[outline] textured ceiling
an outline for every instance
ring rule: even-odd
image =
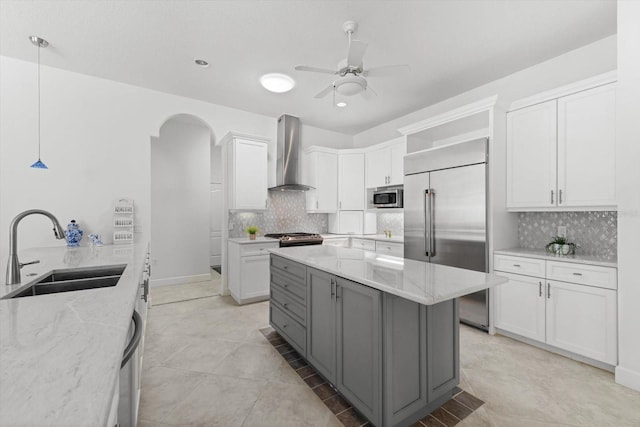
[[[615,33],[616,29],[616,2],[612,0],[538,0],[324,1],[187,1],[15,1],[1,0],[0,5],[0,54],[35,62],[37,52],[28,40],[28,35],[38,35],[50,41],[50,47],[42,52],[43,64],[275,117],[285,113],[296,115],[306,124],[349,134],[355,134],[379,124]],[[366,100],[359,95],[349,98],[349,107],[341,109],[332,106],[331,96],[318,100],[313,96],[331,82],[333,76],[295,71],[293,67],[300,64],[332,69],[347,54],[347,37],[340,27],[349,18],[359,23],[355,38],[370,43],[364,59],[365,68],[393,64],[410,64],[410,72],[392,77],[369,77],[368,82],[378,95]],[[259,76],[268,72],[285,72],[296,80],[297,86],[287,94],[271,94],[258,84]],[[204,70],[193,64],[194,58],[206,58],[212,66]]]

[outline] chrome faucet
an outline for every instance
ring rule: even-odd
[[[55,216],[47,211],[38,209],[31,209],[23,212],[17,215],[12,221],[10,225],[10,242],[9,240],[10,250],[6,275],[6,284],[9,285],[20,283],[21,279],[20,270],[23,266],[41,262],[38,260],[26,263],[20,263],[17,254],[17,231],[19,222],[27,216],[34,214],[40,214],[49,218],[52,222],[54,226],[53,230],[56,239],[63,239],[65,236],[64,230]]]

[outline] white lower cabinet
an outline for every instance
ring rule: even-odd
[[[495,255],[494,265],[504,268],[494,272],[508,278],[510,282],[496,287],[494,293],[494,325],[497,329],[509,332],[591,359],[611,365],[617,365],[617,309],[616,268],[502,255]],[[541,270],[545,273],[534,276],[513,273],[524,266],[534,264],[547,265]],[[554,280],[560,274],[568,279],[575,278],[573,282]]]
[[[269,255],[268,249],[272,248],[276,248],[280,245],[277,241],[271,242],[261,242],[257,243],[245,242],[241,243],[232,241],[229,241],[229,256],[228,265],[229,269],[228,284],[229,290],[231,295],[238,304],[242,304],[269,299],[269,284],[270,280]]]
[[[377,253],[389,255],[397,257],[404,257],[404,244],[395,242],[375,241],[375,249]]]

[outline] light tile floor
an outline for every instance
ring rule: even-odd
[[[221,278],[220,274],[211,269],[211,281],[206,281],[173,285],[152,287],[150,291],[151,301],[152,305],[160,305],[170,303],[220,295],[221,283]]]
[[[229,426],[341,426],[339,422],[262,335],[258,330],[268,324],[268,302],[263,302],[239,307],[228,297],[216,296],[154,306],[148,314],[139,423],[140,427],[176,425]],[[461,388],[483,400],[485,404],[458,425],[469,426],[640,426],[640,393],[615,384],[611,373],[499,336],[492,336],[461,325]]]

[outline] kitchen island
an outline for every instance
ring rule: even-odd
[[[360,249],[325,246],[304,246],[300,247],[271,249],[270,265],[271,296],[270,301],[270,321],[272,326],[329,382],[375,426],[408,426],[440,406],[451,398],[459,381],[459,334],[458,297],[504,283],[507,279],[489,274],[388,256]]]
[[[53,271],[114,265],[126,266],[119,280],[115,286],[0,300],[0,425],[5,426],[101,426],[114,425],[118,405],[120,365],[128,342],[134,309],[141,311],[147,307],[143,300],[139,300],[141,278],[147,258],[148,246],[145,242],[131,245],[68,248],[64,247],[40,248],[20,252],[20,261],[25,262],[39,259],[40,263],[26,266],[21,270],[22,282],[15,285],[0,284],[0,297],[10,296]]]

